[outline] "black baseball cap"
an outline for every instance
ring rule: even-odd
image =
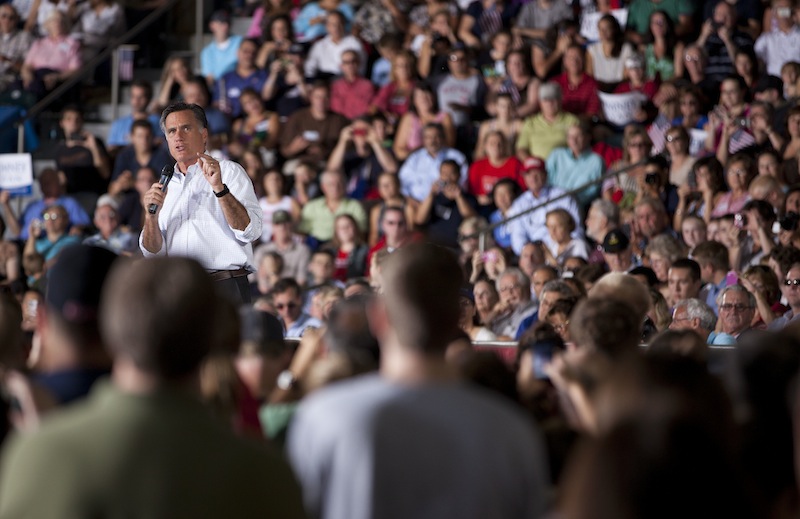
[[[615,229],[607,233],[602,244],[603,251],[607,253],[618,253],[628,249],[630,242],[629,238],[621,230]]]
[[[81,244],[65,248],[59,255],[55,264],[48,272],[45,300],[49,308],[57,312],[66,321],[77,324],[85,324],[97,320],[103,284],[118,256],[106,248]]]

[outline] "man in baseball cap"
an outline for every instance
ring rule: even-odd
[[[543,158],[535,156],[529,156],[523,163],[522,177],[528,190],[515,200],[508,212],[509,216],[516,215],[525,212],[526,214],[509,222],[512,250],[519,256],[527,242],[542,241],[549,235],[545,223],[547,213],[558,208],[563,208],[572,216],[576,224],[575,237],[579,237],[583,235],[577,204],[572,196],[566,196],[563,189],[548,184],[547,180],[548,176]]]
[[[97,379],[109,373],[110,361],[99,334],[98,319],[101,292],[106,278],[118,256],[106,248],[86,245],[76,245],[63,250],[54,266],[48,272],[47,287],[44,307],[39,309],[36,333],[40,347],[31,354],[34,365],[33,380],[47,389],[58,403],[64,404],[85,396]]]
[[[608,232],[604,238],[602,246],[604,259],[608,266],[611,272],[629,272],[633,266],[632,256],[629,238],[619,228]]]

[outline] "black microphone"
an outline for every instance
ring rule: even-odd
[[[167,166],[162,167],[161,177],[158,183],[162,184],[161,192],[166,192],[169,183],[174,173],[174,166]],[[158,208],[158,204],[153,203],[148,206],[148,212],[151,214],[155,214]]]

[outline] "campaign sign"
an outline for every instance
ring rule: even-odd
[[[32,158],[30,153],[14,154],[10,153],[8,154],[0,154],[0,190],[4,191],[8,191],[13,195],[32,195],[33,174]]]
[[[581,21],[580,34],[589,42],[595,42],[599,40],[598,27],[598,23],[605,13],[599,12],[583,14]],[[623,29],[623,31],[626,26],[628,14],[628,9],[615,9],[610,12],[617,20]]]
[[[618,127],[623,127],[630,123],[635,122],[634,116],[637,112],[647,100],[646,96],[640,92],[632,92],[620,94],[609,94],[598,92],[605,117],[608,122]]]
[[[693,128],[689,130],[690,139],[689,154],[696,157],[702,155],[705,150],[705,143],[707,135],[707,131]]]

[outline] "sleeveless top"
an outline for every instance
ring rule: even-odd
[[[624,64],[626,59],[633,54],[633,48],[628,42],[624,43],[618,57],[608,56],[604,54],[601,41],[588,46],[587,51],[592,57],[594,68],[594,77],[598,82],[609,83],[617,83],[623,80]]]

